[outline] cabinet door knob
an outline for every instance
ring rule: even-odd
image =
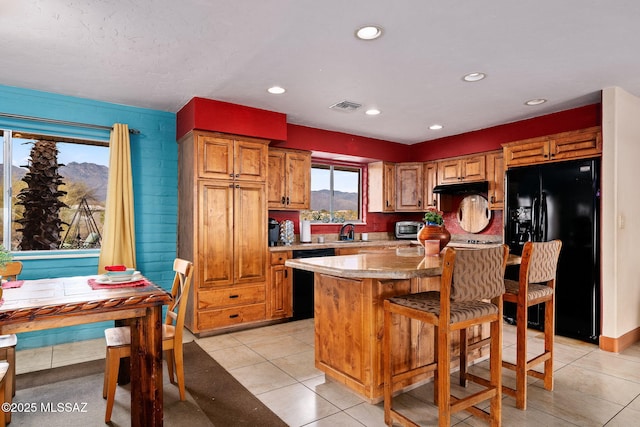
[[[282,196],[281,203],[282,204],[284,205],[286,200],[284,196]]]
[[[230,300],[231,299],[234,299],[239,297],[239,295],[235,294],[233,295],[229,295]]]
[[[240,174],[236,174],[235,177],[238,178],[240,177]]]
[[[288,195],[286,198],[286,204],[289,205],[290,203]]]
[[[495,203],[495,196],[491,196],[491,203]]]
[[[233,178],[234,176],[234,174],[232,173],[228,175],[230,176],[228,177]]]
[[[231,319],[239,317],[239,315],[237,314],[236,314],[229,315],[229,319],[230,317]]]

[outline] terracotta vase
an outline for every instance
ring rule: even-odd
[[[446,229],[444,225],[431,225],[427,224],[418,231],[417,238],[421,245],[424,247],[426,240],[440,240],[440,252],[447,244],[451,238],[450,232]]]

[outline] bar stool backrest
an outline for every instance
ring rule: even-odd
[[[465,301],[476,301],[484,299],[491,299],[500,296],[505,293],[504,276],[504,246],[495,246],[497,247],[476,250],[474,249],[457,249],[456,252],[451,289],[451,300],[458,302]]]
[[[529,263],[528,279],[528,283],[543,283],[555,280],[559,255],[561,247],[561,241],[557,240],[546,242],[540,242],[530,243],[534,246]]]

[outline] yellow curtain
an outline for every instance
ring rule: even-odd
[[[123,265],[136,268],[134,210],[129,131],[127,124],[114,124],[110,138],[110,150],[108,185],[105,218],[103,229],[102,241],[98,269],[100,275],[105,272],[104,267],[110,265]]]

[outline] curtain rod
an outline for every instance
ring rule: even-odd
[[[56,124],[60,124],[70,126],[87,128],[94,129],[107,130],[111,131],[113,129],[111,126],[107,126],[90,124],[53,119],[41,118],[14,114],[4,113],[0,112],[0,117],[3,117],[16,119],[49,123]],[[136,135],[141,133],[139,130],[130,128],[128,133]]]

